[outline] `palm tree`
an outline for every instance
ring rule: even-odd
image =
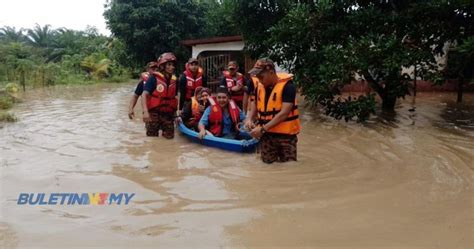
[[[112,63],[113,62],[109,59],[104,56],[106,55],[100,54],[93,54],[86,57],[85,57],[83,61],[81,61],[81,66],[87,73],[89,77],[92,77],[100,80],[108,76],[109,76],[109,70]]]
[[[3,40],[9,42],[21,42],[25,41],[25,37],[23,33],[24,30],[23,29],[19,29],[18,32],[15,27],[7,26],[5,26],[0,29],[0,40]]]
[[[82,47],[81,41],[82,41],[84,36],[82,31],[76,31],[64,28],[62,28],[57,30],[51,45],[51,51],[48,56],[47,61],[54,61],[56,62],[61,60],[64,55],[72,55],[81,53]]]
[[[34,28],[27,31],[27,38],[29,42],[32,46],[44,48],[47,48],[51,46],[55,35],[56,31],[51,29],[51,25],[46,25],[42,27],[38,24],[36,24]]]
[[[8,81],[16,80],[18,75],[20,76],[20,81],[26,79],[22,76],[25,76],[27,71],[26,68],[26,61],[32,61],[32,55],[29,48],[23,43],[17,42],[11,42],[4,46],[0,46],[0,62],[5,70],[5,73]]]

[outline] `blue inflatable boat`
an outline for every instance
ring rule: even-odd
[[[244,132],[239,135],[246,139],[240,140],[229,139],[206,135],[202,140],[198,138],[198,133],[195,131],[186,127],[181,121],[178,125],[179,131],[193,141],[207,146],[214,147],[230,151],[239,152],[251,152],[255,150],[258,143],[258,140],[251,138],[249,134]]]

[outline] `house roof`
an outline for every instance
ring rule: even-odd
[[[201,39],[197,39],[185,40],[181,41],[181,45],[182,44],[186,46],[192,46],[202,44],[222,43],[227,42],[243,41],[243,37],[239,35],[240,36],[232,36],[218,37],[214,37]]]

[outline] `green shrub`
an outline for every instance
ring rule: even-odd
[[[3,95],[5,96],[0,96],[0,110],[5,110],[9,109],[13,106],[14,100],[13,98],[7,95]]]
[[[0,122],[16,122],[17,120],[17,119],[14,114],[6,112],[0,112]]]

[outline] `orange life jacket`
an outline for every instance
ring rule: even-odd
[[[242,102],[243,100],[244,92],[243,90],[236,92],[231,90],[232,87],[239,85],[244,85],[244,76],[240,73],[237,72],[236,75],[236,80],[233,79],[233,76],[231,76],[229,71],[224,71],[223,73],[226,80],[226,85],[231,95],[231,99],[237,102]]]
[[[186,70],[183,72],[186,77],[186,87],[185,100],[190,100],[193,95],[195,90],[198,86],[202,86],[203,82],[203,70],[200,66],[197,73],[196,77],[195,79],[192,73],[189,69],[189,65],[187,63],[186,65]]]
[[[263,125],[267,123],[271,120],[281,111],[283,102],[282,100],[283,90],[286,84],[292,79],[292,75],[284,73],[278,73],[279,80],[277,84],[272,89],[271,93],[267,93],[263,84],[259,83],[257,87],[257,94],[256,98],[257,114],[258,120],[260,125]],[[292,110],[286,119],[280,123],[268,130],[268,132],[275,133],[292,135],[300,133],[300,124],[299,115],[296,98]],[[271,94],[269,98],[267,103],[265,104],[266,94]]]
[[[254,87],[253,90],[254,88],[254,92],[255,91],[259,83],[259,82],[257,78],[258,77],[252,76],[251,79],[252,83]],[[249,96],[249,100],[251,101],[255,101],[256,98],[254,93],[251,93],[253,94]]]
[[[201,118],[203,114],[204,113],[200,111],[199,106],[200,106],[198,101],[194,95],[191,99],[191,105],[192,117],[189,122],[190,127],[191,126],[193,126],[197,125]]]
[[[223,121],[224,115],[223,111],[221,107],[217,102],[217,100],[213,98],[209,98],[210,105],[211,111],[209,117],[209,130],[213,135],[218,136],[222,136],[223,126]],[[233,100],[229,100],[228,106],[228,110],[233,124],[234,125],[234,129],[238,130],[238,125],[240,122],[240,110],[236,104]]]
[[[147,106],[149,110],[154,108],[158,108],[158,111],[164,113],[173,113],[177,110],[178,102],[176,96],[176,76],[172,76],[167,84],[167,80],[163,74],[159,72],[154,72],[153,74],[157,81],[157,85],[155,90],[150,94],[147,102]]]

